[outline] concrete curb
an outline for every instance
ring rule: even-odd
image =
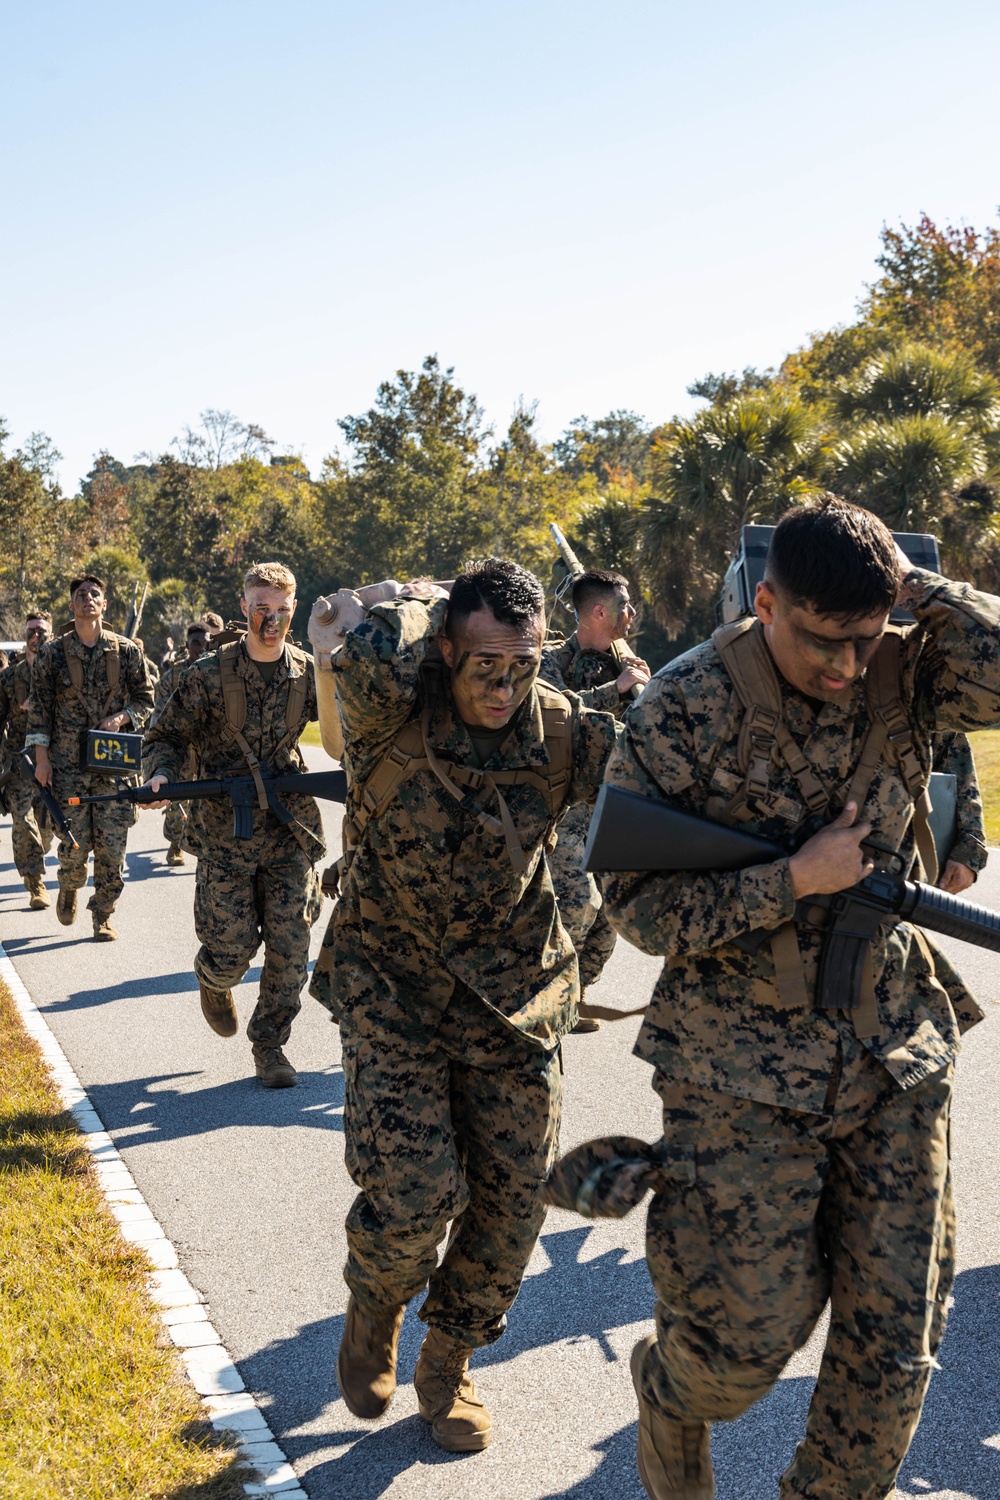
[[[148,1286],[170,1338],[179,1351],[193,1387],[201,1397],[209,1419],[216,1430],[229,1432],[237,1440],[242,1460],[258,1471],[260,1478],[243,1486],[247,1497],[281,1496],[281,1500],[307,1500],[307,1495],[205,1313],[204,1300],[180,1269],[176,1250],[146,1204],[131,1175],[50,1028],[33,1001],[0,942],[0,976],[11,991],[27,1032],[36,1041],[67,1109],[73,1114],[92,1157],[99,1186],[124,1238],[145,1251],[152,1265]]]

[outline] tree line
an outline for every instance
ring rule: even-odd
[[[721,579],[743,524],[773,522],[787,507],[830,488],[876,511],[896,530],[931,531],[939,537],[946,571],[1000,592],[1000,228],[940,227],[924,216],[915,226],[882,229],[877,279],[864,291],[853,322],[812,336],[777,368],[702,376],[687,389],[704,403],[692,416],[654,424],[630,410],[577,419],[554,444],[538,440],[536,406],[520,403],[502,434],[489,429],[478,401],[435,356],[381,384],[368,411],[339,420],[341,441],[314,479],[296,455],[281,455],[262,427],[210,409],[163,454],[127,464],[103,451],[75,496],[63,496],[53,476],[59,453],[42,433],[7,455],[0,424],[0,515],[7,544],[0,562],[0,627],[14,636],[28,604],[61,610],[69,571],[83,567],[108,579],[112,623],[121,626],[135,579],[151,583],[142,633],[155,648],[208,607],[232,613],[247,563],[274,555],[288,562],[299,578],[301,636],[311,600],[320,592],[391,576],[450,576],[472,555],[499,551],[549,578],[554,560],[548,522],[558,520],[585,563],[623,570],[644,603],[639,649],[657,666],[710,631]]]

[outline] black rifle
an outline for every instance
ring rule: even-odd
[[[38,782],[35,776],[35,768],[31,753],[27,748],[16,752],[13,763],[0,779],[0,806],[5,810],[10,811],[2,790],[9,782],[19,775],[31,783],[35,794],[43,804],[54,826],[63,838],[74,848],[79,847],[69,822],[49,788]]]
[[[862,845],[885,864],[847,890],[831,895],[811,896],[796,905],[796,918],[815,928],[825,912],[824,935],[817,985],[817,1008],[827,1010],[856,1008],[859,1003],[865,951],[881,926],[905,921],[1000,953],[1000,913],[957,898],[934,887],[906,880],[898,856],[871,839]],[[778,843],[683,812],[661,802],[606,784],[597,797],[584,858],[585,869],[598,872],[631,871],[732,871],[790,856],[792,850]]]
[[[257,786],[251,775],[237,777],[165,783],[154,793],[148,785],[122,787],[114,793],[68,799],[71,806],[111,801],[129,802],[140,805],[163,801],[186,801],[206,797],[230,797],[233,808],[233,838],[244,840],[253,836],[253,809],[258,803]],[[275,776],[262,766],[261,779],[268,807],[282,824],[289,825],[296,820],[280,800],[281,793],[295,792],[341,803],[346,800],[347,782],[346,773],[341,770],[310,773],[291,773]]]

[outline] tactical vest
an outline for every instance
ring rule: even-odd
[[[243,733],[247,715],[247,699],[246,680],[235,670],[242,642],[242,636],[219,647],[217,652],[229,741],[236,743],[243,755],[255,785],[259,805],[264,812],[269,808],[260,770],[260,763]],[[275,747],[272,758],[288,746],[297,734],[305,706],[308,688],[306,673],[303,669],[297,677],[290,678],[285,713],[285,734]],[[288,648],[295,665],[305,668],[304,654]]]
[[[810,815],[826,816],[834,799],[821,784],[784,722],[779,677],[757,618],[746,618],[717,628],[712,638],[744,711],[737,750],[743,785],[718,816],[721,822],[739,823],[761,814],[788,818],[781,799],[770,793],[770,777],[780,757],[795,780]],[[896,766],[914,804],[914,830],[918,853],[929,881],[937,880],[937,858],[929,823],[930,805],[927,790],[929,771],[921,766],[914,743],[912,726],[902,700],[901,667],[902,630],[888,626],[865,674],[865,693],[871,724],[859,760],[838,812],[849,802],[856,802],[860,820],[873,778],[884,760]],[[789,921],[770,935],[776,982],[781,1002],[791,1008],[804,1008],[808,1004],[801,956],[794,921]],[[874,981],[869,965],[860,1010],[854,1014],[859,1037],[877,1034]]]
[[[344,856],[337,866],[338,877],[348,866],[369,822],[382,816],[403,784],[421,771],[430,770],[452,798],[488,832],[503,835],[513,869],[520,875],[527,869],[527,861],[501,788],[529,784],[544,796],[553,826],[566,803],[572,779],[572,707],[560,691],[537,679],[534,686],[539,700],[548,766],[540,769],[524,768],[488,771],[442,759],[429,747],[428,734],[433,707],[443,699],[443,668],[435,663],[422,669],[428,700],[419,718],[406,722],[356,794],[357,811],[344,821]],[[497,815],[486,812],[478,800],[483,791],[496,801]]]
[[[117,693],[121,678],[120,648],[118,635],[102,631],[100,639],[104,646],[105,669],[109,690],[103,706],[95,713],[93,725],[90,721],[92,714],[84,696],[85,668],[81,658],[67,649],[64,641],[63,647],[64,657],[73,691],[87,714],[89,728],[95,728],[106,715]]]

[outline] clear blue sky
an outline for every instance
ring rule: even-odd
[[[142,450],[160,451],[205,406],[228,408],[305,456],[314,472],[340,437],[336,418],[368,407],[380,380],[436,351],[502,426],[519,395],[539,400],[543,434],[552,439],[573,416],[630,406],[656,421],[693,407],[684,386],[706,371],[776,363],[811,331],[848,318],[874,264],[882,222],[914,222],[923,209],[939,221],[994,222],[1000,197],[996,64],[1000,49],[1000,7],[974,0],[961,5],[760,0],[758,4],[593,3],[288,0],[172,0],[168,5],[0,0],[5,74],[0,106],[3,231],[0,237],[0,408],[16,442],[42,428],[63,452],[62,483],[71,488],[103,446],[127,462]]]

